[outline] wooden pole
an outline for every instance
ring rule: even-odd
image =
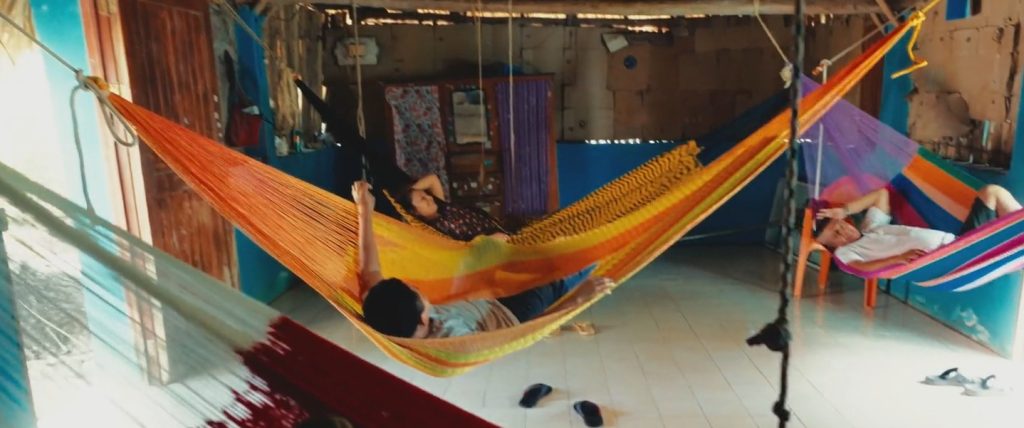
[[[888,4],[886,0],[876,0],[878,6],[881,11],[886,17],[890,24],[897,25],[897,18],[892,9]]]
[[[520,0],[515,3],[516,13],[550,13],[577,14],[583,12],[595,14],[646,15],[754,15],[754,0],[593,0]],[[462,12],[477,10],[477,0],[362,0],[359,6],[403,10],[429,9]],[[820,14],[844,15],[882,12],[880,0],[807,0],[806,13],[811,15]],[[794,11],[793,3],[788,0],[759,0],[759,13],[763,15],[791,15]],[[483,0],[481,6],[484,12],[507,12],[507,2],[503,0]],[[318,0],[319,5],[348,5],[350,0]],[[294,3],[298,0],[270,0],[279,3]]]

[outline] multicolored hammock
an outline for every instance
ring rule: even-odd
[[[0,402],[0,426],[161,426],[265,428],[291,428],[310,417],[339,415],[359,427],[404,427],[429,425],[451,427],[491,427],[495,426],[397,377],[312,332],[292,320],[165,253],[0,163]]]
[[[958,233],[975,199],[977,191],[984,183],[845,101],[841,101],[810,129],[811,141],[803,145],[805,164],[813,185],[823,188],[820,199],[833,203],[845,203],[876,189],[887,188],[890,194],[894,220],[901,224]],[[836,264],[845,271],[863,278],[904,279],[923,287],[960,292],[981,286],[1004,274],[1024,268],[1024,212],[1017,212],[989,223],[910,263],[891,266],[871,271],[860,270],[836,260]],[[823,138],[818,140],[817,126],[824,126]],[[815,183],[814,172],[819,170],[821,174]],[[813,82],[805,81],[804,85],[816,86]]]
[[[749,182],[786,150],[789,112],[776,117],[706,168],[699,169],[693,159],[694,145],[683,146],[654,159],[575,204],[521,231],[508,244],[485,237],[463,244],[379,215],[374,217],[384,275],[400,278],[418,288],[431,302],[442,303],[463,299],[508,296],[565,276],[598,262],[596,273],[623,283]],[[453,375],[532,344],[601,297],[588,295],[585,303],[559,309],[512,328],[461,337],[438,339],[408,339],[383,336],[361,322],[356,266],[357,232],[355,208],[350,202],[233,151],[112,94],[108,100],[134,127],[142,139],[184,180],[246,234],[325,297],[389,356],[431,375]],[[907,31],[922,24],[924,15],[916,15],[862,54],[827,84],[801,100],[801,123],[812,124],[858,82]]]

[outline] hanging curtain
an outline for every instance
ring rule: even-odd
[[[496,87],[504,176],[504,212],[506,216],[517,218],[542,216],[548,212],[548,198],[550,186],[553,186],[551,173],[551,131],[549,117],[549,102],[550,82],[546,80],[519,80],[514,83],[513,114],[509,115],[509,86],[507,82],[499,83]],[[515,138],[513,143],[510,133],[514,130]]]
[[[440,111],[439,90],[437,86],[393,86],[385,88],[385,98],[391,110],[396,161],[400,168],[415,178],[431,174],[438,174],[447,195],[449,186],[446,170],[446,162],[445,139]]]

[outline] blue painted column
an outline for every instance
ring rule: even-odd
[[[58,171],[46,171],[45,174],[60,174],[67,183],[66,187],[54,190],[80,205],[85,206],[80,184],[84,175],[96,215],[109,221],[113,220],[114,209],[123,209],[123,201],[115,199],[107,184],[107,173],[117,167],[107,162],[105,141],[99,136],[105,124],[100,122],[95,100],[88,93],[80,94],[76,100],[78,118],[85,168],[80,174],[75,147],[68,96],[77,83],[74,75],[56,60],[44,55],[45,88],[39,88],[51,98],[49,113],[55,133],[55,152],[41,151],[38,156],[52,159]],[[124,358],[135,358],[133,323],[128,314],[125,290],[118,276],[89,257],[82,255],[80,259],[82,264],[80,276],[88,272],[94,277],[80,281],[83,285],[83,307],[65,309],[73,311],[84,311],[93,338],[117,338],[110,346],[102,346],[94,339],[91,349],[95,358],[107,365],[124,364]],[[88,49],[86,45],[82,11],[78,0],[31,0],[30,4],[38,38],[73,65],[82,69],[85,74],[90,74]],[[24,171],[31,177],[34,171]]]
[[[7,219],[4,211],[0,208],[0,425],[16,427],[35,427],[35,417],[24,351],[15,311],[15,304],[12,279],[9,269],[8,260],[3,237],[3,233],[7,230]]]

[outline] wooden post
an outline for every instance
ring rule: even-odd
[[[886,0],[876,0],[877,3],[880,10],[886,17],[890,24],[897,25],[897,18],[893,11],[888,4]]]
[[[582,12],[594,14],[646,15],[753,15],[755,11],[754,1],[690,0],[683,2],[676,0],[603,0],[581,1],[557,0],[515,0],[513,13],[547,13],[578,14]],[[477,0],[360,0],[359,7],[399,10],[431,9],[464,12],[476,10]],[[836,15],[849,14],[862,14],[880,12],[881,5],[874,0],[807,0],[805,12],[809,15],[830,14]],[[795,12],[792,0],[760,0],[757,12],[762,15],[790,15]],[[487,12],[507,12],[507,0],[483,0],[481,10]],[[349,6],[352,0],[319,0],[317,4]],[[279,3],[295,3],[295,0],[272,0]]]

